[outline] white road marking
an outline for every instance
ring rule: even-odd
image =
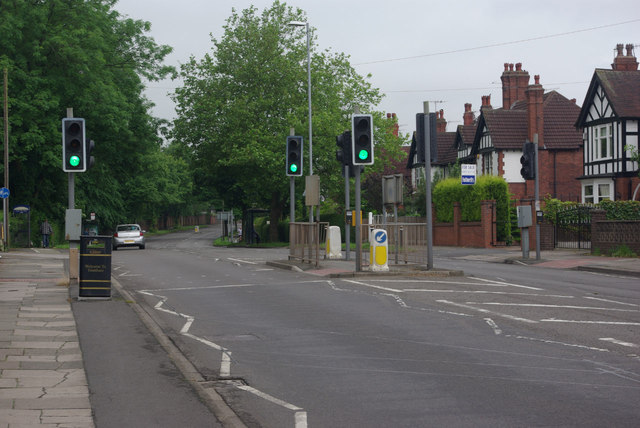
[[[502,334],[502,331],[494,321],[490,318],[486,318],[484,319],[487,323],[493,330],[496,336]]]
[[[505,306],[535,307],[548,308],[554,308],[575,309],[598,310],[611,311],[634,312],[639,312],[638,310],[613,308],[593,307],[584,306],[562,305],[538,304],[510,303],[493,302],[466,302],[467,304],[474,305],[482,305]]]
[[[640,305],[623,302],[612,300],[587,296],[586,296],[583,298],[587,299],[596,300],[611,303],[615,303],[617,304],[629,306],[636,307],[640,308]]]
[[[180,330],[180,334],[190,338],[222,353],[219,374],[221,378],[231,378],[231,372],[232,352],[228,349],[211,341],[189,333],[190,328],[195,321],[195,317],[164,308],[163,306],[168,299],[167,297],[151,293],[150,290],[143,290],[138,293],[160,299],[154,307],[154,309],[187,319],[185,323]],[[267,400],[273,403],[294,411],[295,428],[307,428],[307,412],[303,409],[269,395],[249,386],[233,384],[238,388],[252,393],[257,396]],[[172,291],[191,290],[203,288],[221,288],[253,286],[257,284],[241,284],[237,285],[229,285],[206,287],[190,287],[171,289],[163,289],[163,291],[172,290]],[[312,282],[322,282],[320,281],[309,281]]]
[[[443,303],[472,310],[483,313],[495,315],[504,318],[510,319],[527,323],[537,323],[537,321],[519,317],[517,317],[506,314],[499,313],[476,307],[459,303],[449,301],[445,300],[437,300],[438,303]]]
[[[578,320],[563,320],[553,318],[549,319],[543,319],[539,322],[544,322],[567,323],[590,324],[611,325],[627,325],[640,326],[640,322],[624,322],[604,321],[600,321]]]
[[[255,265],[259,263],[255,262],[239,259],[232,258],[228,258],[228,260],[229,260],[241,263],[250,264]]]
[[[564,298],[573,299],[574,296],[563,295],[543,294],[532,293],[518,292],[496,291],[476,290],[451,290],[443,289],[445,290],[431,289],[403,289],[402,292],[422,292],[445,293],[478,294],[512,295],[517,296],[546,297],[559,298]]]
[[[622,341],[614,338],[600,338],[599,340],[616,344],[622,346],[634,348],[636,348],[640,347],[639,345],[633,343],[627,342]]]
[[[363,282],[352,280],[345,280],[345,282],[349,282],[355,284],[364,286],[390,292],[395,293],[400,293],[403,291],[402,290],[384,287],[374,285],[365,283]]]
[[[476,277],[472,277],[475,279],[492,284],[496,286],[509,286],[528,289],[539,291],[542,291],[543,289],[535,287],[516,284],[501,281],[497,281],[486,279]]]
[[[551,344],[557,344],[570,347],[574,347],[602,352],[609,352],[609,350],[607,349],[592,347],[584,345],[566,343],[562,342],[543,339],[527,337],[523,336],[517,336],[507,335],[504,337],[511,337],[513,338],[527,340],[539,342]]]

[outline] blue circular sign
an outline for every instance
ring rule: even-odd
[[[8,198],[10,194],[9,188],[3,187],[1,188],[0,189],[0,198]]]
[[[386,231],[383,230],[381,231],[376,232],[374,238],[377,243],[381,244],[385,242],[387,238],[387,234]]]

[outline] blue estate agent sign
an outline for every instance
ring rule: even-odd
[[[386,231],[380,231],[376,233],[374,238],[377,243],[381,244],[385,242],[387,237]]]
[[[4,199],[9,197],[10,193],[9,189],[5,187],[1,187],[3,188],[0,188],[0,198],[2,198]]]
[[[466,185],[474,185],[476,181],[476,164],[461,164],[461,184]]]

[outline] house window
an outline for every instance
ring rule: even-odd
[[[606,199],[607,200],[611,199],[610,198],[610,185],[608,184],[599,184],[598,187],[598,202],[599,202]]]
[[[595,153],[596,159],[604,159],[611,158],[612,154],[612,125],[606,125],[595,128]]]
[[[584,203],[594,203],[593,186],[594,185],[585,185],[584,190]]]
[[[583,203],[589,203],[596,204],[602,201],[611,199],[611,189],[612,183],[609,182],[605,183],[601,182],[599,183],[597,182],[592,184],[585,184],[583,188],[584,192]]]
[[[493,175],[493,166],[492,157],[490,153],[485,153],[483,156],[483,174],[486,175]]]

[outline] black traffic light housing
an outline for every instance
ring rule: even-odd
[[[369,114],[354,114],[352,117],[352,136],[351,147],[352,165],[373,165],[374,161],[373,130],[373,125],[372,116]]]
[[[336,137],[336,145],[339,147],[336,151],[336,158],[340,163],[341,165],[346,166],[344,165],[350,166],[352,165],[351,142],[352,140],[351,131],[346,131]]]
[[[426,157],[425,148],[425,139],[429,136],[430,158],[431,162],[437,161],[437,122],[436,124],[437,117],[435,113],[416,113],[416,131],[415,135],[416,145],[415,149],[417,159],[414,165],[424,166]],[[425,123],[425,117],[428,117],[429,124],[428,135]]]
[[[303,176],[303,151],[302,147],[303,139],[301,136],[288,136],[286,139],[286,176]]]
[[[63,172],[85,172],[87,168],[86,155],[85,121],[81,118],[64,118],[62,121],[62,130]]]
[[[95,159],[93,155],[91,154],[95,147],[95,142],[92,140],[87,139],[86,142],[86,148],[85,146],[87,164],[86,168],[87,170],[94,166],[95,164]]]
[[[520,159],[520,162],[522,165],[520,172],[522,177],[526,180],[532,180],[536,178],[536,161],[535,144],[532,142],[525,142],[523,146],[523,153]]]

